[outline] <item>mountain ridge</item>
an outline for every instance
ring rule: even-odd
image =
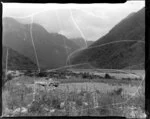
[[[34,62],[37,63],[38,60],[39,64],[39,67],[42,69],[48,69],[60,67],[66,65],[66,60],[69,54],[79,48],[74,42],[68,39],[64,36],[60,34],[54,33],[49,33],[45,28],[40,25],[35,23],[31,24],[22,24],[12,18],[4,18],[3,21],[3,30],[4,28],[3,37],[3,45],[9,47],[23,55],[29,58]],[[37,54],[37,58],[36,59],[35,54]],[[31,31],[32,29],[32,33]]]
[[[128,16],[122,20],[109,31],[106,35],[99,39],[87,48],[79,52],[74,54],[71,58],[71,64],[85,63],[87,62],[91,64],[93,66],[97,68],[105,68],[122,69],[129,66],[138,64],[144,62],[145,54],[145,41],[144,43],[145,35],[145,7],[137,12],[129,16]]]
[[[8,62],[7,66],[8,70],[37,70],[37,65],[28,58],[20,54],[16,51],[10,48],[3,46],[2,51],[3,52],[2,59],[2,66],[4,70],[6,66],[6,61],[7,51],[8,49]]]

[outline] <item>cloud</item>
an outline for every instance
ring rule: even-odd
[[[129,15],[129,14],[133,12],[137,12],[139,10],[143,7],[144,7],[144,1],[131,1],[124,4],[109,4],[101,5],[103,4],[96,5],[96,6],[92,8],[92,7],[88,9],[72,9],[72,11],[74,18],[81,30],[84,34],[87,39],[90,40],[96,40],[106,34],[114,26],[124,18]]]
[[[145,1],[128,1],[128,2],[121,4],[81,4],[35,4],[37,5],[31,4],[25,4],[13,3],[7,4],[9,3],[3,3],[3,16],[11,16],[22,17],[34,14],[34,22],[38,23],[42,25],[50,32],[57,32],[65,35],[70,38],[85,36],[86,40],[96,40],[104,35],[114,26],[124,18],[128,15],[133,12],[136,12],[145,6]],[[72,10],[73,20],[70,13],[70,12],[70,8]],[[28,23],[30,18],[28,16],[27,20],[23,19]]]

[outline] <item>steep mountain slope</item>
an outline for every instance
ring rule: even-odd
[[[15,20],[15,19],[6,17],[8,18],[6,18],[3,19],[3,44],[5,46],[7,46],[13,49],[23,55],[29,58],[34,62],[38,64],[39,61],[39,67],[45,69],[55,68],[58,67],[66,65],[66,60],[68,55],[75,50],[79,48],[74,42],[68,39],[64,36],[56,33],[50,33],[45,30],[41,25],[33,23],[34,24],[22,24]],[[36,55],[37,53],[37,57],[36,59]]]
[[[93,44],[91,43],[94,43],[94,41],[87,41],[87,45],[89,46]]]
[[[79,46],[81,47],[79,48],[83,48],[86,47],[86,43],[88,47],[90,45],[94,42],[92,41],[87,41],[86,39],[86,41],[82,38],[72,38],[71,40],[77,44]]]
[[[25,70],[29,69],[33,70],[37,70],[37,65],[28,58],[22,55],[10,48],[8,48],[8,61],[7,68],[10,70],[14,69],[17,70],[17,69],[20,70]],[[4,70],[6,67],[6,61],[7,51],[7,47],[4,46],[2,50],[3,51],[2,58],[2,66]]]
[[[133,13],[129,15],[114,27],[110,30],[110,32],[103,37],[99,39],[94,43],[93,43],[91,47],[94,46],[95,46],[111,42],[115,41],[126,40],[144,40],[145,36],[145,8],[142,9],[136,13]]]
[[[139,11],[138,12],[128,16],[119,23],[113,28],[112,28],[110,32],[103,37],[99,39],[91,45],[88,48],[74,54],[71,58],[71,64],[75,64],[88,62],[89,63],[93,66],[99,68],[109,68],[120,69],[134,65],[138,65],[142,63],[144,63],[145,57],[145,41],[144,43],[145,35],[145,8],[144,8]]]

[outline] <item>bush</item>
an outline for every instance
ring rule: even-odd
[[[83,102],[82,104],[82,97],[78,96],[78,99],[74,102],[76,102],[77,106],[82,106]]]
[[[31,74],[33,72],[31,70],[27,70],[24,74],[27,75]]]
[[[110,114],[111,113],[109,108],[110,108],[112,107],[104,106],[100,108],[97,108],[97,112],[98,111],[100,115],[109,116]]]
[[[47,73],[45,72],[40,72],[40,74],[39,72],[37,76],[42,77],[46,77],[47,75]]]
[[[124,80],[131,81],[132,79],[128,77],[129,78],[121,78]]]
[[[7,80],[6,77],[3,77],[2,82],[2,86],[4,86],[6,82],[12,80],[13,78],[14,77],[10,74],[7,74]]]
[[[3,77],[5,80],[6,81],[12,80],[13,77],[12,74],[8,73],[10,74],[7,74],[7,80],[5,76]]]
[[[122,88],[118,88],[118,89],[113,90],[111,94],[114,95],[121,95],[121,94],[123,90]]]
[[[37,101],[33,101],[29,108],[28,109],[29,112],[34,113],[41,113],[42,111],[41,104]]]
[[[111,79],[111,76],[110,75],[106,73],[105,76],[106,79]]]
[[[59,98],[53,98],[52,103],[52,107],[56,109],[60,109],[60,104],[61,102]]]
[[[98,105],[103,106],[109,105],[113,104],[113,99],[111,94],[110,96],[108,92],[107,94],[102,93],[98,96]]]
[[[77,93],[75,92],[70,92],[68,96],[68,99],[66,100],[71,101],[76,101],[77,99]]]

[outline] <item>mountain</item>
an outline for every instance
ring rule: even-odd
[[[109,33],[99,39],[87,48],[78,52],[74,53],[71,58],[71,64],[86,63],[88,63],[94,67],[99,68],[105,68],[122,69],[127,67],[131,67],[134,65],[138,65],[145,62],[145,40],[144,42],[145,37],[145,8],[144,8],[139,11],[135,13],[131,14],[124,19],[111,29]],[[143,68],[145,67],[139,67],[141,68],[139,69]]]
[[[95,41],[87,41],[87,45],[89,46]]]
[[[12,69],[19,70],[24,70],[28,69],[33,70],[37,70],[37,65],[28,58],[22,55],[10,48],[8,48],[8,63],[7,68],[10,70],[14,70]],[[3,46],[2,52],[3,50],[2,62],[2,66],[4,70],[6,67],[6,61],[7,51],[7,47]]]
[[[99,39],[94,44],[93,43],[91,47],[94,46],[102,44],[111,42],[115,41],[126,40],[142,40],[145,36],[145,8],[144,8],[139,11],[138,12],[129,14],[128,16],[115,26],[110,30],[110,32],[103,37]]]
[[[79,48],[74,42],[68,39],[64,36],[56,33],[50,33],[40,25],[35,23],[29,24],[23,24],[12,18],[6,17],[7,18],[3,18],[3,45],[11,48],[21,54],[29,58],[35,63],[42,69],[48,69],[60,67],[66,65],[66,60],[68,55],[72,52]]]
[[[82,38],[72,38],[71,40],[77,44],[80,48],[82,48],[86,47],[86,44],[88,46],[92,44],[94,42],[92,41],[88,41]]]

